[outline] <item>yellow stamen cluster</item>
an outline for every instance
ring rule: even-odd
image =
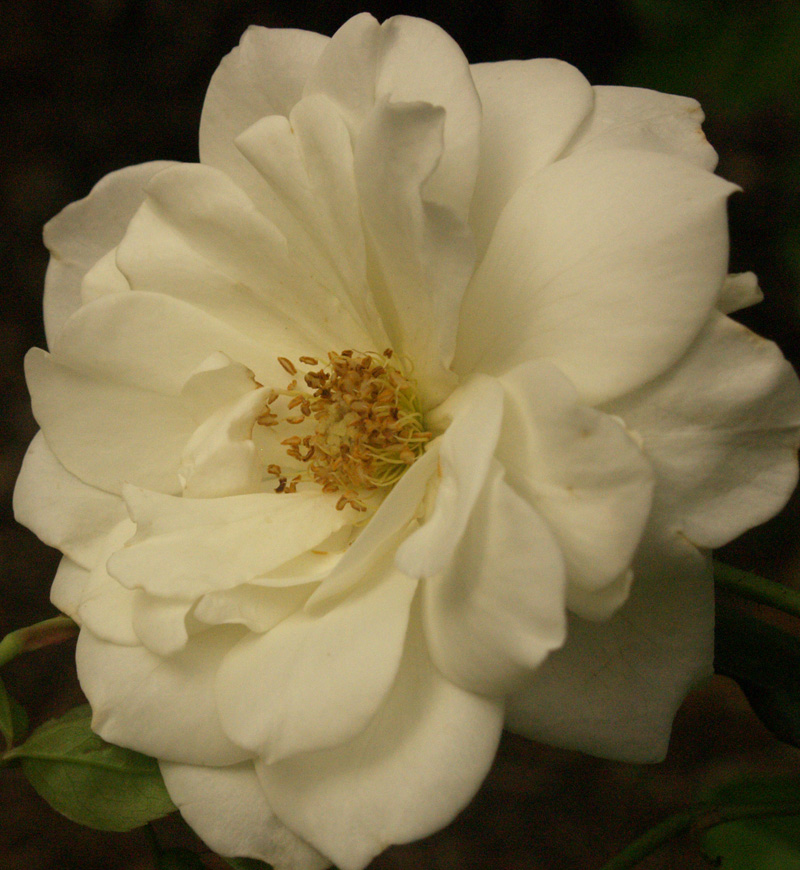
[[[277,492],[294,492],[299,482],[307,478],[321,486],[324,492],[342,492],[336,506],[340,510],[349,505],[359,511],[367,510],[360,495],[366,491],[392,486],[419,456],[432,436],[425,428],[414,384],[390,348],[381,353],[351,351],[328,352],[328,361],[317,370],[310,370],[302,374],[307,390],[298,389],[298,382],[295,376],[285,390],[273,390],[269,397],[269,406],[259,420],[262,425],[275,426],[282,421],[272,407],[281,396],[287,399],[286,410],[291,413],[282,420],[292,425],[313,427],[313,431],[282,439],[289,457],[307,465],[307,471],[289,478],[277,464],[269,465],[267,471],[278,478]],[[278,361],[291,377],[299,374],[294,362],[279,356]],[[317,367],[321,363],[314,357],[299,357],[299,363]]]

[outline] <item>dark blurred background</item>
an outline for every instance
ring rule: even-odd
[[[153,159],[197,160],[196,134],[205,88],[221,57],[233,47],[248,24],[305,28],[330,35],[350,16],[365,9],[382,19],[398,13],[419,15],[440,24],[459,42],[471,62],[552,55],[576,64],[593,83],[637,85],[699,98],[708,116],[705,133],[720,153],[719,173],[745,189],[731,200],[732,271],[757,271],[767,300],[741,319],[778,343],[797,367],[800,356],[800,6],[796,0],[536,0],[509,2],[258,2],[225,0],[19,0],[0,5],[0,99],[3,105],[0,162],[0,256],[4,283],[0,295],[0,634],[54,614],[47,594],[58,557],[12,521],[11,491],[24,451],[35,431],[22,374],[23,353],[32,345],[45,346],[40,311],[46,252],[41,242],[41,225],[110,170]],[[667,762],[651,767],[616,764],[507,737],[491,775],[470,808],[451,827],[419,844],[392,849],[376,861],[373,870],[593,870],[644,829],[691,799],[699,789],[747,773],[800,773],[798,753],[776,741],[756,719],[735,684],[717,677],[690,697],[679,716]],[[0,870],[128,870],[152,868],[144,834],[106,835],[82,829],[56,815],[37,797],[16,770],[0,773]],[[80,702],[70,644],[20,658],[3,671],[10,691],[26,705],[35,724]],[[727,548],[728,561],[800,587],[800,519],[796,500],[776,519]],[[641,866],[690,870],[707,866],[689,836]],[[164,842],[203,849],[173,818],[156,826]]]

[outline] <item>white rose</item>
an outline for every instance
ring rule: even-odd
[[[688,688],[711,671],[713,610],[708,552],[780,510],[795,482],[800,404],[797,379],[775,346],[751,334],[723,313],[759,299],[753,275],[727,277],[726,183],[712,173],[716,156],[700,132],[701,111],[692,100],[627,88],[592,88],[574,68],[552,59],[469,66],[455,43],[435,25],[405,16],[379,23],[361,14],[330,39],[303,31],[250,29],[211,80],[200,127],[200,165],[153,163],[116,172],[49,223],[45,318],[50,352],[31,350],[26,372],[40,432],[30,447],[16,491],[17,517],[65,555],[52,587],[54,604],[81,624],[77,666],[100,736],[159,758],[169,793],[201,837],[221,854],[260,857],[281,870],[363,867],[387,845],[420,838],[446,824],[473,797],[492,761],[503,722],[526,735],[622,759],[651,761],[664,753],[672,715]]]

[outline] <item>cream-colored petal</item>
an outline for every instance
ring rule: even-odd
[[[305,86],[305,95],[322,93],[335,102],[356,140],[366,119],[375,105],[387,100],[397,104],[422,103],[442,107],[446,116],[443,122],[441,155],[426,181],[424,192],[425,200],[453,212],[461,221],[467,217],[477,171],[480,119],[480,102],[464,55],[451,37],[435,24],[421,19],[404,16],[391,17],[381,25],[370,15],[362,12],[344,24],[327,45]]]
[[[248,636],[227,655],[217,676],[216,691],[223,726],[232,740],[270,763],[299,754],[340,745],[356,737],[365,728],[393,684],[401,658],[412,599],[418,583],[392,569],[389,559],[362,583],[362,587],[321,615],[298,611],[262,636]]]
[[[53,581],[50,594],[50,601],[62,612],[79,623],[78,611],[89,577],[89,571],[66,556],[61,559]]]
[[[68,471],[85,483],[111,493],[119,493],[125,481],[164,492],[180,492],[178,471],[182,449],[196,425],[176,398],[81,373],[58,364],[49,354],[34,348],[26,355],[26,376],[32,400],[33,412],[53,453]]]
[[[752,272],[734,273],[727,275],[722,287],[717,306],[719,310],[726,314],[730,314],[743,308],[749,307],[762,301],[764,296],[758,284],[757,276]]]
[[[396,565],[407,574],[416,577],[431,577],[448,569],[481,493],[499,437],[502,421],[503,388],[497,380],[477,376],[454,394],[435,412],[435,420],[451,419],[440,444],[437,472],[437,486],[433,510],[419,529],[411,534],[397,551]]]
[[[544,660],[550,651],[562,645],[566,630],[564,561],[557,540],[532,506],[505,482],[502,467],[495,461],[452,561],[444,573],[433,576],[424,583],[424,614],[426,635],[433,663],[447,678],[465,690],[496,697],[503,697]]]
[[[546,168],[516,192],[499,219],[490,247],[465,296],[454,369],[462,375],[475,370],[497,375],[529,359],[546,359],[558,365],[590,404],[623,394],[664,371],[681,356],[703,325],[718,296],[726,273],[728,248],[726,198],[736,187],[680,159],[660,153],[621,149],[577,153]]]
[[[30,529],[45,543],[60,550],[83,568],[92,568],[100,558],[104,540],[113,528],[127,516],[123,499],[86,484],[65,469],[50,449],[40,431],[29,445],[15,488],[13,506],[16,520]]]
[[[475,64],[469,67],[481,100],[483,115],[480,148],[480,165],[470,217],[480,256],[486,250],[499,215],[508,201],[523,183],[559,157],[591,109],[593,102],[593,91],[586,79],[575,67],[557,59],[535,59]]]
[[[508,700],[507,728],[546,743],[627,762],[641,763],[661,761],[666,753],[673,717],[687,692],[712,673],[714,608],[710,564],[692,545],[678,536],[668,541],[654,536],[645,540],[634,565],[634,581],[629,599],[611,619],[598,623],[572,617],[565,646],[552,654],[531,677],[527,686]]]
[[[213,691],[214,676],[224,656],[241,638],[244,630],[237,627],[224,627],[209,630],[191,639],[181,652],[166,658],[154,654],[142,646],[123,646],[101,640],[84,628],[80,632],[76,655],[79,680],[93,710],[92,729],[106,740],[163,760],[202,765],[230,765],[246,760],[249,754],[233,744],[222,731]]]
[[[88,271],[119,242],[129,221],[144,198],[143,189],[153,175],[172,164],[163,160],[124,168],[105,176],[85,198],[69,205],[44,227],[44,241],[52,254],[45,281],[44,311],[45,329],[49,346],[52,346],[64,322],[81,304],[81,282]]]
[[[630,148],[640,150],[662,152],[683,158],[704,169],[713,171],[717,163],[716,153],[705,137],[701,126],[705,115],[696,100],[639,88],[612,86],[598,86],[594,89],[594,108],[568,149],[567,153],[593,150]]]
[[[207,593],[200,598],[193,611],[193,615],[197,620],[211,625],[232,624],[240,624],[245,626],[251,631],[260,635],[269,631],[282,621],[303,607],[314,588],[314,583],[301,584],[276,588],[249,584],[242,584],[234,588]]]
[[[268,804],[251,763],[222,767],[195,766],[161,761],[160,768],[169,794],[186,821],[213,851],[222,856],[251,858],[268,862],[276,870],[322,870],[331,863],[281,823],[274,814]]]
[[[796,374],[775,345],[721,314],[715,313],[685,357],[667,373],[638,391],[612,404],[608,410],[620,416],[641,437],[643,448],[655,467],[658,482],[654,517],[662,529],[679,532],[701,547],[716,548],[774,515],[785,504],[797,481],[797,450],[800,443],[800,386]]]
[[[327,37],[312,32],[290,29],[274,29],[252,26],[246,31],[237,47],[223,59],[210,81],[203,108],[200,125],[200,158],[203,163],[220,168],[245,191],[263,182],[234,145],[237,136],[261,118],[275,114],[287,116],[300,97],[308,75],[328,41]]]
[[[375,266],[371,278],[373,295],[395,351],[411,359],[423,403],[429,407],[439,403],[455,387],[455,380],[448,368],[454,350],[459,306],[473,267],[473,244],[467,228],[450,212],[425,200],[422,188],[441,158],[444,109],[421,103],[392,103],[384,100],[368,115],[355,147],[355,170],[368,240],[374,254]]]
[[[257,761],[257,771],[268,801],[280,819],[343,870],[361,870],[388,845],[419,839],[445,826],[464,807],[478,789],[493,760],[502,725],[503,703],[465,692],[443,678],[428,660],[420,628],[412,622],[406,652],[394,685],[386,701],[360,735],[342,746],[301,755],[270,765]]]
[[[127,486],[124,494],[131,516],[137,527],[135,536],[109,560],[109,571],[127,587],[142,589],[158,597],[198,597],[208,592],[232,588],[262,576],[316,545],[357,516],[351,509],[335,511],[336,496],[315,492],[288,494],[260,493],[205,499],[177,498]],[[295,578],[292,585],[303,582],[303,578]]]
[[[610,607],[618,606],[624,586],[617,582],[628,570],[644,530],[651,507],[654,484],[653,468],[637,443],[617,420],[582,403],[573,385],[556,369],[547,363],[533,362],[519,366],[501,378],[506,392],[505,411],[497,455],[508,471],[509,481],[549,525],[563,552],[569,584],[569,604],[583,616],[611,615],[601,609],[601,601]],[[613,585],[616,593],[608,595],[603,590]]]

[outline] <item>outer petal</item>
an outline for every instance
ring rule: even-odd
[[[480,165],[469,223],[475,230],[479,253],[485,251],[498,218],[504,206],[525,181],[558,158],[592,108],[593,94],[592,88],[581,73],[569,64],[552,58],[471,65],[470,69],[483,107],[483,122],[481,130]]]
[[[327,856],[342,870],[359,870],[388,845],[413,841],[443,827],[465,806],[480,785],[493,760],[502,726],[502,704],[461,690],[443,678],[428,661],[419,627],[411,630],[397,680],[387,700],[363,732],[347,744],[332,749],[300,755],[272,765],[257,762],[257,770],[269,803],[283,822]]]
[[[628,572],[650,512],[654,478],[650,463],[632,437],[614,418],[581,404],[573,385],[555,368],[545,363],[533,362],[515,368],[501,379],[506,389],[505,415],[497,456],[506,467],[511,485],[544,517],[560,545],[565,560],[568,580],[568,603],[574,611],[588,618],[607,617],[624,599],[630,579]]]
[[[426,182],[425,199],[451,211],[464,221],[467,217],[477,171],[480,118],[480,102],[464,55],[449,35],[431,22],[405,16],[396,16],[379,25],[373,17],[364,12],[345,23],[327,45],[306,85],[305,94],[324,93],[336,103],[355,137],[373,107],[387,100],[397,104],[422,102],[443,108],[446,118],[443,123],[441,156]]]
[[[796,374],[776,346],[723,315],[715,314],[685,357],[665,375],[608,408],[639,433],[645,451],[654,464],[658,479],[658,502],[653,515],[663,529],[680,531],[699,547],[718,548],[751,527],[767,520],[783,507],[797,482],[797,450],[800,443],[800,385]]]
[[[426,581],[423,615],[432,661],[446,677],[466,690],[486,695],[503,696],[520,683],[554,649],[562,644],[566,633],[565,574],[560,548],[549,529],[533,508],[503,480],[503,469],[496,462],[482,491],[455,557],[445,572]]]
[[[79,622],[78,615],[78,609],[88,582],[90,572],[65,556],[61,559],[52,584],[50,596],[53,604],[63,613],[71,617],[74,621]]]
[[[44,241],[52,254],[45,281],[44,312],[45,327],[48,343],[51,347],[63,323],[81,304],[81,283],[84,276],[99,260],[119,242],[129,221],[143,200],[143,189],[154,174],[172,164],[164,160],[128,167],[105,176],[93,189],[87,197],[68,206],[44,227]]]
[[[237,136],[261,118],[275,114],[287,115],[300,97],[308,74],[329,40],[322,35],[302,30],[250,27],[243,36],[238,47],[225,57],[212,78],[207,92],[200,124],[200,157],[202,162],[221,169],[244,190],[249,190],[253,184],[264,183],[233,144]]]
[[[214,676],[223,657],[242,637],[243,629],[226,627],[211,629],[191,640],[183,651],[167,659],[155,655],[143,647],[132,646],[126,647],[100,640],[83,628],[80,634],[76,654],[79,680],[93,710],[92,728],[106,740],[164,760],[203,765],[223,765],[239,763],[250,756],[231,742],[222,731],[213,692]]]
[[[221,768],[170,763],[161,761],[160,768],[170,796],[187,822],[215,853],[225,856],[247,857],[266,861],[276,870],[322,870],[331,863],[278,821],[267,802],[251,763]]]
[[[631,150],[584,152],[553,164],[517,192],[501,215],[489,249],[465,296],[455,368],[460,374],[476,370],[496,375],[532,358],[552,360],[570,379],[589,403],[611,398],[642,384],[675,362],[700,330],[717,299],[726,273],[728,245],[725,201],[734,186],[685,162],[662,154]]]
[[[86,483],[112,493],[119,493],[125,481],[167,492],[179,492],[180,486],[177,473],[182,449],[194,428],[194,422],[174,398],[87,375],[58,364],[49,354],[34,348],[26,355],[26,377],[31,395],[34,414],[52,451],[67,470]]]
[[[507,726],[514,731],[543,742],[618,760],[641,763],[661,760],[666,753],[672,720],[685,695],[699,680],[711,675],[713,651],[713,588],[710,565],[687,540],[676,537],[670,543],[651,537],[643,543],[634,567],[635,579],[628,602],[608,621],[598,623],[572,618],[565,647],[551,654],[531,678],[529,686],[509,699]]]
[[[262,636],[248,636],[228,654],[218,674],[216,691],[224,729],[236,743],[254,752],[269,763],[304,752],[328,748],[347,742],[363,730],[393,684],[402,654],[410,606],[418,583],[385,565],[366,589],[351,595],[324,614],[296,613]]]
[[[112,529],[127,516],[123,500],[118,496],[101,491],[84,483],[65,469],[52,452],[40,432],[35,436],[28,449],[14,491],[14,512],[16,520],[29,528],[45,543],[60,550],[82,567],[91,568],[99,559],[103,542]]]
[[[681,157],[706,170],[713,171],[717,163],[717,154],[706,139],[701,127],[704,115],[699,104],[694,99],[637,88],[610,86],[594,87],[594,109],[568,149],[569,153],[591,150],[629,148],[666,153]]]

